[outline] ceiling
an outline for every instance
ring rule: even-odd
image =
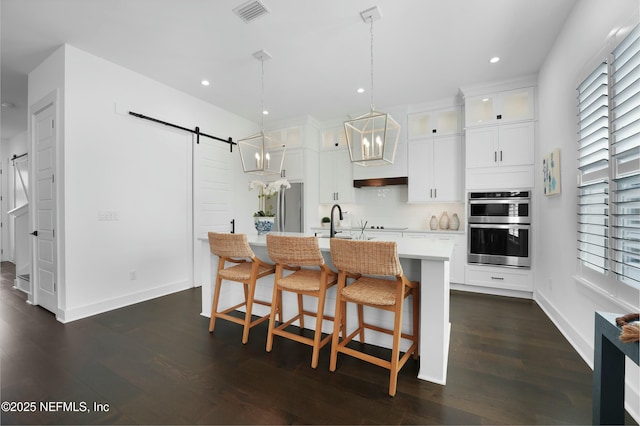
[[[64,42],[123,66],[256,122],[260,121],[260,62],[251,55],[262,48],[274,57],[264,63],[264,106],[270,113],[264,123],[310,114],[320,122],[369,111],[371,81],[370,26],[361,19],[360,12],[377,5],[383,18],[374,22],[374,91],[376,108],[454,98],[462,86],[509,79],[537,72],[576,0],[261,0],[271,11],[247,24],[232,12],[247,0],[1,0],[1,101],[15,106],[2,109],[1,138],[8,138],[26,129],[27,74]],[[488,62],[494,55],[502,58],[496,65]],[[201,79],[211,80],[210,87],[201,86]],[[360,86],[367,90],[361,94],[355,92]]]

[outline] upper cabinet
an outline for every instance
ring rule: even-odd
[[[448,136],[409,141],[409,169],[408,202],[412,203],[427,202],[453,202],[462,200],[462,177],[463,171],[461,165],[461,135]]]
[[[319,155],[320,176],[319,187],[319,200],[321,204],[346,203],[351,203],[355,202],[355,195],[353,185],[352,165],[347,150],[334,148],[326,151],[321,151]]]
[[[452,202],[462,200],[462,175],[461,122],[460,107],[445,108],[409,114],[407,119],[408,125],[408,202],[412,203],[429,202]]]
[[[524,87],[519,89],[503,91],[495,93],[469,97],[465,98],[465,127],[471,127],[512,122],[518,121],[531,120],[535,118],[534,87]]]
[[[346,142],[346,137],[342,125],[323,129],[321,133],[321,150],[319,154],[319,201],[321,204],[346,203],[351,203],[355,202],[355,194],[353,186],[353,167],[349,155]]]
[[[411,114],[408,115],[408,139],[421,139],[427,137],[448,135],[460,133],[461,129],[460,107],[454,107]]]
[[[295,181],[304,180],[304,160],[305,150],[301,148],[297,148],[293,149],[287,149],[285,155],[284,162],[280,177],[288,179],[290,181]]]
[[[303,147],[304,143],[304,133],[303,126],[293,126],[274,130],[265,131],[265,135],[270,138],[273,143],[281,143],[286,146],[287,149]]]
[[[465,91],[465,183],[466,190],[508,188],[531,188],[535,186],[534,173],[535,119],[535,99],[534,82],[524,81],[508,82],[495,86],[493,91],[486,87]]]

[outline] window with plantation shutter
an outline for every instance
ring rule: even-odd
[[[611,54],[608,63],[602,63],[578,86],[578,257],[582,265],[605,274],[612,273],[620,281],[640,289],[640,26],[636,26]]]
[[[609,208],[608,204],[609,168],[609,117],[608,94],[608,65],[602,62],[578,87],[578,162],[579,175],[578,202],[578,257],[583,265],[604,273],[608,270],[608,218]]]
[[[640,25],[636,27],[612,53],[611,76],[611,154],[613,185],[612,192],[612,228],[611,233],[612,241],[611,268],[619,280],[640,287]]]

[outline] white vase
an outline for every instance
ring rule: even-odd
[[[447,212],[443,212],[439,221],[439,225],[440,229],[445,230],[449,229],[450,220],[449,219]]]
[[[271,216],[272,217],[262,216],[255,216],[254,219],[254,225],[259,235],[263,235],[268,233],[272,231],[275,223],[275,217]]]
[[[454,213],[451,218],[449,226],[451,230],[458,230],[460,226],[460,221],[458,215],[455,213]]]
[[[431,231],[432,230],[437,230],[438,226],[438,221],[435,215],[432,215],[432,216],[429,223]]]

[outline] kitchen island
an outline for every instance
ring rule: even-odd
[[[420,342],[419,346],[420,364],[418,378],[439,384],[446,384],[450,332],[449,311],[449,263],[453,249],[453,242],[449,240],[400,238],[389,237],[384,239],[396,242],[401,263],[405,274],[410,280],[420,281]],[[210,254],[207,237],[199,237],[202,244],[201,249],[202,315],[210,317],[214,274],[217,268],[217,257]],[[229,284],[223,287],[220,306],[230,306],[243,299],[241,286]],[[253,234],[247,234],[248,241],[257,256],[262,260],[270,261],[266,248],[266,237]],[[260,279],[256,294],[256,299],[271,300],[273,275]],[[391,348],[391,336],[369,333],[367,342],[385,347]],[[329,238],[319,238],[319,246],[328,265],[335,270],[331,261]],[[379,315],[372,320],[388,326],[392,321],[387,312],[372,312],[365,312],[368,318],[372,315]],[[332,316],[335,308],[335,286],[327,295],[326,313]],[[403,328],[411,325],[411,305],[407,304],[404,311]],[[254,304],[254,315],[265,315],[268,308]],[[347,328],[351,329],[356,326],[352,322],[357,316],[349,311]],[[333,328],[331,322],[327,321],[322,330],[330,334]],[[295,300],[284,300],[284,306],[295,306]]]

